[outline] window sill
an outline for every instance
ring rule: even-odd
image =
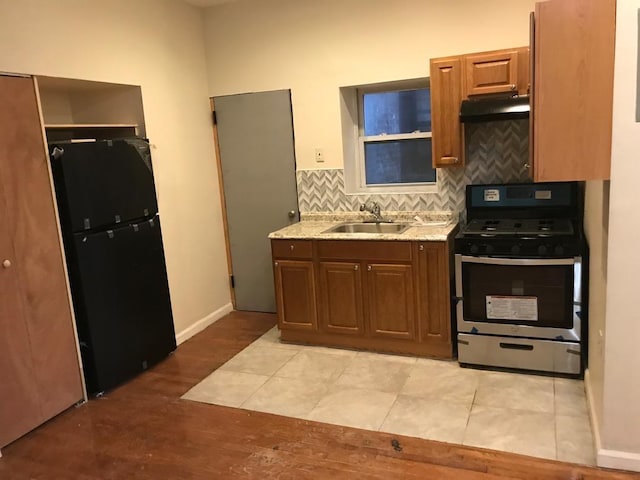
[[[439,191],[437,183],[431,184],[420,185],[400,186],[395,185],[385,186],[378,186],[362,187],[348,186],[345,181],[345,195],[365,195],[372,194],[370,195],[411,194],[435,194]]]

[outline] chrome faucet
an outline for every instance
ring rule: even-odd
[[[377,223],[385,222],[382,216],[380,206],[377,202],[373,201],[369,206],[366,202],[360,205],[360,211],[366,211],[370,213],[374,216],[376,224]]]

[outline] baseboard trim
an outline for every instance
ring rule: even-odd
[[[209,314],[177,334],[176,335],[176,343],[179,345],[189,339],[229,313],[233,311],[233,307],[232,303],[229,303]]]
[[[597,465],[600,467],[638,472],[640,472],[640,454],[638,453],[604,449],[598,449],[597,454]]]
[[[632,471],[640,472],[640,453],[635,453],[615,450],[603,449],[600,431],[600,424],[598,420],[598,413],[594,406],[593,389],[592,389],[590,373],[588,369],[585,372],[584,380],[589,414],[596,451],[596,460],[597,466],[607,468]]]
[[[595,445],[596,452],[601,451],[600,425],[598,417],[598,412],[596,411],[591,382],[591,378],[589,369],[586,369],[584,375],[584,380],[588,412]]]

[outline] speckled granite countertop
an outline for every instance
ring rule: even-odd
[[[453,212],[427,212],[423,211],[405,212],[390,212],[384,211],[383,217],[394,222],[411,223],[411,227],[401,233],[324,233],[330,228],[343,222],[355,222],[370,221],[374,218],[369,213],[351,212],[301,213],[301,221],[268,234],[270,239],[310,239],[333,240],[391,240],[414,241],[445,241],[448,237],[458,226],[457,215]],[[416,220],[415,215],[421,218],[422,224]]]

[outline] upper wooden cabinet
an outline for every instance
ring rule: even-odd
[[[535,10],[533,126],[532,149],[533,181],[553,181],[609,179],[610,173],[615,26],[615,0],[553,0],[536,4]]]
[[[527,94],[529,86],[529,50],[526,46],[519,48],[464,55],[465,83],[465,96],[501,93],[510,93]]]
[[[49,165],[33,78],[0,76],[0,200],[0,218],[2,225],[0,232],[0,379],[0,448],[83,399],[84,395],[65,268],[49,171]]]
[[[471,96],[505,93],[527,94],[530,86],[529,63],[529,47],[520,47],[511,49],[474,53],[450,57],[431,59],[430,64],[431,109],[432,127],[432,161],[434,168],[464,166],[464,129],[459,119],[461,101]]]
[[[41,76],[37,80],[46,135],[49,142],[77,139],[111,139],[137,135],[146,136],[141,89],[139,86]]]
[[[454,166],[462,166],[464,162],[464,142],[462,125],[459,120],[459,112],[463,94],[463,65],[461,56],[452,58],[432,59],[430,65],[431,110],[432,132],[432,161],[434,168],[438,168]]]

